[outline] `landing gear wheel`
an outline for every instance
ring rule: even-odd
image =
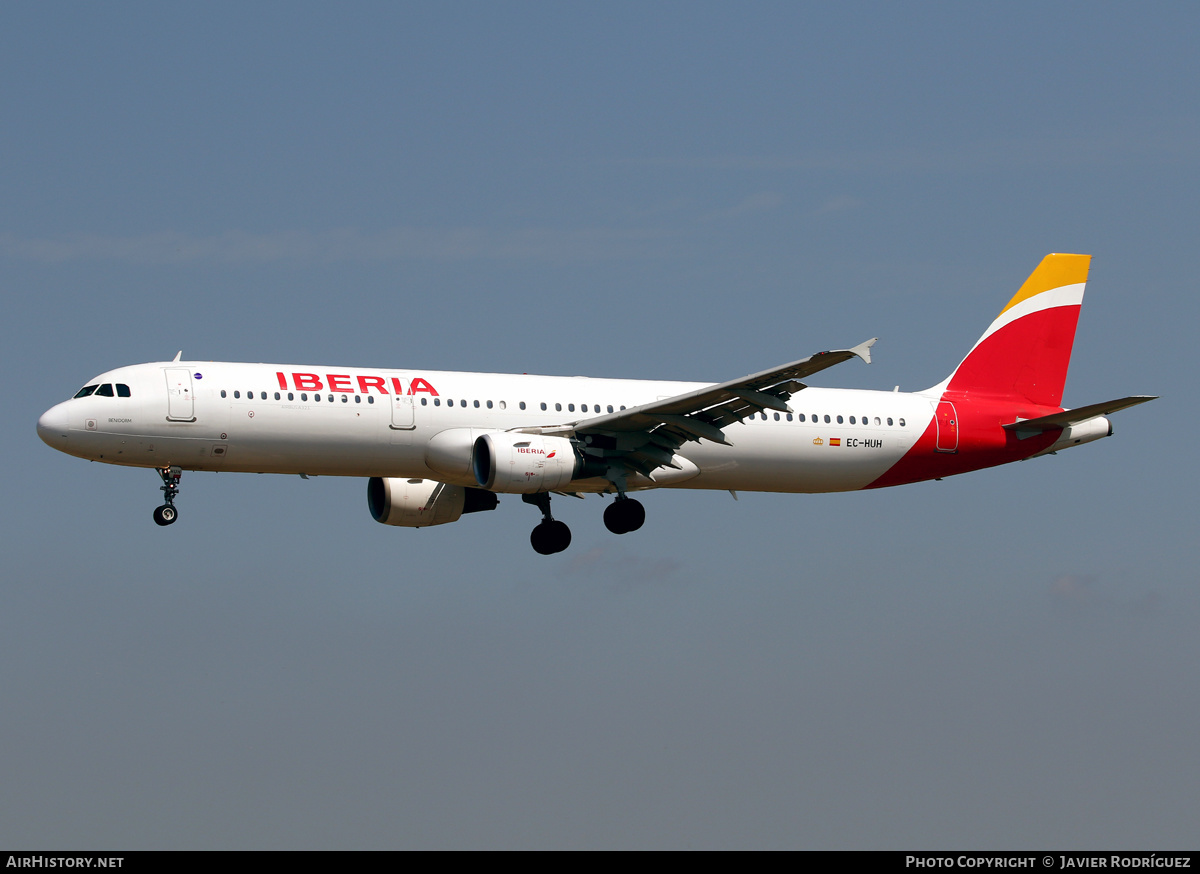
[[[172,504],[165,504],[156,508],[153,513],[153,518],[156,524],[160,526],[166,526],[171,524],[177,520],[177,510]]]
[[[530,537],[531,544],[536,552],[543,555],[549,555],[561,552],[569,547],[571,540],[571,533],[569,528],[565,523],[555,520],[546,520],[534,528]]]
[[[638,530],[644,523],[646,514],[643,505],[637,500],[626,498],[618,498],[605,509],[603,516],[605,525],[610,532],[617,534],[623,534]]]
[[[165,503],[154,510],[153,517],[156,524],[160,526],[168,526],[177,520],[177,511],[174,505],[174,501],[179,492],[179,484],[182,473],[182,467],[172,465],[170,466],[156,469],[163,483],[161,490],[164,494]]]

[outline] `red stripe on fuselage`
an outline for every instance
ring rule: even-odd
[[[937,452],[938,424],[934,416],[922,435],[903,457],[885,473],[864,488],[878,488],[939,478],[999,465],[1027,458],[1052,445],[1062,432],[1055,430],[1022,439],[1001,426],[1019,418],[1028,419],[1060,411],[1058,407],[1052,408],[1021,404],[1011,399],[969,398],[963,393],[946,392],[941,399],[953,401],[958,418],[958,447],[956,452]]]

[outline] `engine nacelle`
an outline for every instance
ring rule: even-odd
[[[571,442],[566,438],[503,432],[483,434],[475,440],[472,455],[472,465],[476,480],[485,490],[506,493],[526,493],[547,492],[563,488],[582,471],[583,463],[577,457]]]
[[[499,500],[491,492],[424,479],[389,478],[371,477],[368,482],[368,505],[373,519],[384,524],[416,528],[455,522],[465,513],[495,509]]]
[[[427,466],[442,477],[447,482],[468,486],[474,483],[472,471],[472,456],[474,440],[484,432],[480,429],[464,428],[454,428],[437,433],[427,442],[425,453],[425,461]]]

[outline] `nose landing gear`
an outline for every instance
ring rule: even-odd
[[[542,511],[543,521],[534,528],[530,537],[531,544],[536,552],[543,555],[550,555],[564,551],[571,543],[571,533],[569,527],[563,522],[554,520],[550,512],[550,495],[546,493],[522,494],[522,501],[535,505]]]
[[[160,526],[167,526],[176,521],[178,514],[174,502],[179,490],[178,486],[182,473],[182,468],[177,466],[171,466],[156,469],[163,482],[161,489],[164,493],[165,503],[154,510],[153,517],[156,524]]]

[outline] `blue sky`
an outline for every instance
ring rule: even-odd
[[[13,846],[266,848],[501,847],[1191,847],[1200,768],[1196,577],[1195,261],[1199,140],[1195,11],[1186,4],[849,4],[351,4],[63,4],[6,5],[0,12],[0,361],[19,387],[0,434],[9,465],[2,516],[0,837]],[[1072,406],[1143,392],[1163,399],[1115,416],[1115,437],[1057,457],[879,493],[821,496],[650,493],[644,530],[618,539],[602,529],[599,500],[555,501],[576,540],[561,557],[536,557],[526,542],[537,513],[515,500],[442,529],[392,530],[371,521],[361,481],[185,473],[179,525],[155,528],[156,475],[62,457],[36,439],[36,416],[103,369],[175,355],[204,359],[720,380],[879,335],[870,367],[851,361],[821,376],[819,384],[915,391],[943,378],[1047,251],[1095,256],[1064,401]]]

